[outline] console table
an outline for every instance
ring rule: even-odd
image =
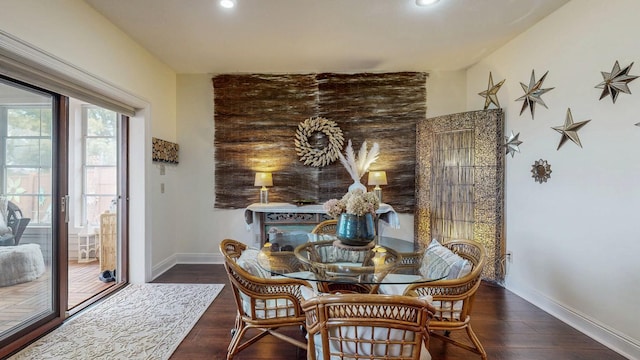
[[[269,230],[275,226],[280,230],[309,232],[320,222],[331,219],[324,209],[322,204],[304,205],[300,206],[288,203],[256,203],[248,206],[245,211],[245,221],[259,238],[260,246],[268,239]],[[397,214],[392,206],[382,203],[377,211],[380,220],[384,221],[394,228],[399,228],[399,220]]]

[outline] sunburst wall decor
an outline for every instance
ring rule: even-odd
[[[552,172],[550,164],[545,160],[541,159],[534,162],[533,166],[531,171],[533,175],[532,176],[536,182],[542,183],[547,181],[550,177]]]

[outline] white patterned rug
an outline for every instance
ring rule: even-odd
[[[153,360],[168,359],[191,329],[223,288],[224,284],[173,284],[151,283],[149,284],[132,284],[105,300],[75,316],[53,331],[10,358],[11,360],[32,359],[102,359],[106,360],[123,359],[131,360],[146,359]]]

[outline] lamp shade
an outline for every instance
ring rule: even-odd
[[[368,177],[368,185],[387,185],[387,181],[386,172],[384,171],[370,171]]]
[[[266,172],[256,172],[255,177],[254,186],[273,186],[272,173]]]

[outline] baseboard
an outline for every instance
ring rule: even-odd
[[[152,280],[154,280],[159,276],[161,275],[177,264],[177,257],[175,254],[170,256],[156,265],[152,267],[152,272],[151,276]]]
[[[619,333],[596,320],[582,313],[563,304],[557,302],[533,290],[509,284],[507,289],[517,295],[537,306],[548,313],[588,336],[620,354],[630,359],[640,359],[640,341],[628,337]]]
[[[225,261],[221,254],[211,253],[176,253],[177,260],[177,264],[221,264]]]

